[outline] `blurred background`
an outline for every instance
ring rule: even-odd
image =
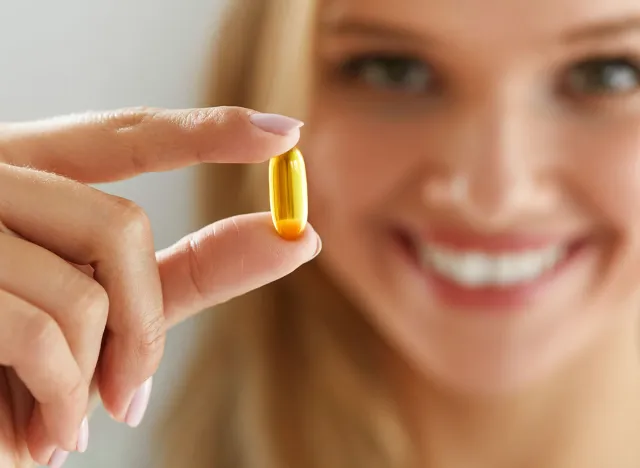
[[[216,25],[217,14],[224,0],[2,0],[0,4],[0,120],[10,121],[40,118],[65,113],[110,109],[140,105],[179,108],[201,106],[207,85],[207,55]],[[64,468],[151,468],[152,438],[154,426],[171,400],[173,391],[180,383],[184,364],[191,352],[190,343],[197,320],[193,320],[171,331],[164,360],[156,379],[150,406],[142,426],[134,430],[111,421],[101,409],[91,418],[91,438],[88,452],[82,455],[72,455]],[[194,214],[193,169],[149,175],[125,182],[100,186],[104,190],[133,200],[145,208],[153,224],[157,248],[164,248],[199,226]]]

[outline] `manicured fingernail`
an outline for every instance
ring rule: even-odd
[[[69,452],[60,449],[56,449],[53,454],[48,464],[49,468],[61,468],[69,456]]]
[[[87,451],[89,440],[89,428],[88,419],[85,417],[82,422],[79,433],[77,444],[77,452],[83,453]]]
[[[250,121],[257,127],[264,131],[275,134],[284,136],[290,133],[294,130],[304,125],[304,123],[296,119],[277,114],[255,113],[250,116]]]
[[[321,236],[317,236],[317,247],[312,259],[318,256],[320,253],[322,249],[322,241],[320,237]]]
[[[149,403],[152,386],[152,378],[149,378],[136,392],[132,400],[126,415],[125,420],[126,424],[134,428],[140,425]]]

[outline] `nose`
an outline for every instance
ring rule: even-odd
[[[515,108],[494,103],[468,112],[466,116],[454,119],[447,144],[440,147],[444,151],[437,156],[445,170],[428,178],[425,189],[427,203],[445,205],[446,209],[483,228],[499,229],[513,223],[522,216],[548,202],[548,187],[543,187],[541,175],[541,146],[535,137],[536,133],[535,125],[532,120]]]

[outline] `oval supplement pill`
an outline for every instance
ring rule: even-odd
[[[269,165],[269,184],[271,213],[274,226],[278,234],[285,239],[290,240],[297,239],[303,233],[307,223],[308,213],[308,205],[307,184],[305,164],[302,154],[296,147],[281,155],[271,158]]]

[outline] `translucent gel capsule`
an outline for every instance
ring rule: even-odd
[[[307,223],[308,213],[308,204],[306,171],[303,157],[299,149],[295,148],[270,160],[269,169],[269,184],[271,213],[274,226],[279,235],[288,240],[293,240],[299,237],[303,233]]]

